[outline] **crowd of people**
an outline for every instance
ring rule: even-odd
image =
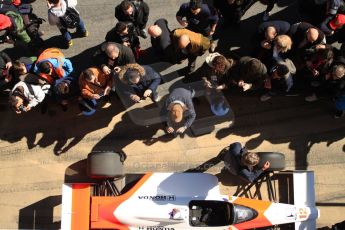
[[[139,65],[142,53],[139,39],[146,39],[150,36],[152,47],[155,54],[162,61],[178,64],[188,60],[185,82],[202,81],[207,95],[213,97],[222,91],[237,88],[244,92],[257,91],[262,102],[266,101],[277,95],[302,95],[306,93],[305,101],[312,102],[323,96],[335,104],[335,118],[339,118],[345,114],[345,48],[338,49],[331,44],[344,41],[345,7],[343,0],[329,0],[317,1],[318,5],[313,0],[303,1],[300,5],[303,12],[306,2],[309,11],[313,6],[324,9],[320,23],[313,20],[291,24],[283,19],[277,20],[270,20],[272,9],[278,0],[261,0],[267,7],[262,16],[262,21],[252,39],[254,47],[250,56],[227,56],[218,49],[216,33],[221,28],[240,26],[242,16],[257,1],[251,0],[227,0],[213,1],[191,0],[181,5],[176,11],[176,19],[181,28],[169,28],[167,19],[161,17],[151,25],[147,25],[150,11],[148,3],[142,0],[123,0],[115,8],[116,25],[106,33],[104,42],[99,47],[92,57],[94,65],[79,73],[75,73],[72,62],[58,49],[53,47],[45,48],[40,25],[44,21],[35,15],[31,3],[35,0],[2,0],[0,7],[0,39],[2,43],[10,43],[29,51],[33,55],[14,60],[4,52],[0,52],[0,92],[8,95],[9,106],[18,114],[30,111],[40,103],[44,112],[46,97],[52,98],[66,111],[72,98],[76,98],[85,115],[93,114],[95,105],[100,102],[105,108],[111,106],[111,95],[117,91],[134,103],[139,103],[150,97],[155,104],[163,97],[156,91],[162,80],[160,74],[148,65]],[[76,7],[77,0],[47,0],[48,14],[48,23],[58,27],[67,49],[72,46],[73,42],[70,30],[74,28],[80,37],[87,37],[89,33]],[[172,91],[165,101],[165,110],[167,118],[166,133],[184,133],[192,124],[196,116],[192,98],[195,93],[193,89],[177,88]],[[196,70],[196,60],[208,51],[204,65]],[[243,156],[239,143],[231,147],[235,155]],[[247,172],[243,173],[250,181],[268,167],[269,163],[258,174],[252,174]],[[255,162],[245,164],[248,160],[239,161],[251,169]]]

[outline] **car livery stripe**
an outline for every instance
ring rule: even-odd
[[[90,185],[88,184],[73,184],[72,187],[72,205],[71,212],[72,216],[71,223],[71,230],[87,230],[89,229],[90,207]]]
[[[233,225],[236,229],[249,229],[263,227],[272,225],[272,223],[265,217],[264,212],[268,209],[271,204],[271,202],[259,200],[254,200],[246,198],[238,197],[232,202],[232,203],[252,208],[258,212],[258,216],[255,219],[241,223]],[[230,199],[231,201],[231,196]]]
[[[153,173],[147,173],[127,192],[119,196],[115,197],[103,197],[93,196],[91,199],[91,203],[92,207],[91,210],[98,210],[98,213],[91,213],[91,229],[100,229],[98,228],[107,229],[114,229],[125,230],[129,229],[129,226],[120,222],[114,215],[116,209],[120,205],[127,200],[151,177]]]

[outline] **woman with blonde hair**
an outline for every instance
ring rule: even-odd
[[[287,52],[290,50],[291,50],[292,45],[292,41],[290,37],[287,35],[278,35],[274,40],[273,55],[273,59],[275,59],[277,61],[284,59],[282,54]]]

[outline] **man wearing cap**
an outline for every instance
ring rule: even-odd
[[[25,29],[24,23],[22,18],[21,15],[12,11],[9,11],[5,14],[0,14],[0,42],[2,43],[6,42],[11,43],[15,43],[20,42],[26,44],[30,43],[31,39],[27,33]]]
[[[167,124],[166,131],[169,133],[179,133],[181,134],[185,132],[185,130],[191,126],[195,119],[196,115],[192,99],[194,93],[190,90],[182,88],[175,88],[169,95],[167,99],[165,104],[165,108],[167,112]]]
[[[119,85],[119,91],[129,97],[132,101],[137,103],[142,102],[140,101],[149,97],[155,102],[159,102],[159,97],[157,93],[157,88],[161,81],[161,77],[159,73],[158,73],[149,66],[145,65],[142,66],[138,64],[128,64],[122,68],[118,75],[118,77],[124,85]]]
[[[176,18],[180,25],[188,29],[197,33],[200,33],[207,37],[211,38],[215,31],[218,21],[218,16],[216,12],[212,9],[210,9],[208,5],[202,3],[202,0],[190,0],[190,3],[183,3],[176,14]]]
[[[193,72],[195,70],[196,58],[199,56],[203,55],[210,47],[210,40],[202,35],[203,34],[196,33],[187,29],[175,29],[173,32],[172,37],[174,49],[175,49],[177,58],[181,60],[188,58],[188,69],[189,73]]]

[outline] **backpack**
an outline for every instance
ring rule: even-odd
[[[58,78],[62,78],[64,75],[64,69],[62,68],[63,62],[62,58],[63,60],[65,57],[64,55],[59,49],[55,48],[48,48],[41,53],[37,59],[36,63],[36,67],[41,61],[52,58],[58,59],[59,63],[59,67],[54,69],[55,76],[56,74]],[[50,84],[51,84],[55,81],[54,77],[43,73],[40,73],[39,76]]]
[[[72,29],[77,27],[79,25],[80,19],[79,13],[73,8],[69,7],[68,8],[68,4],[67,0],[65,0],[66,4],[66,11],[64,15],[60,17],[59,16],[60,22],[60,23],[64,28],[68,28]]]

